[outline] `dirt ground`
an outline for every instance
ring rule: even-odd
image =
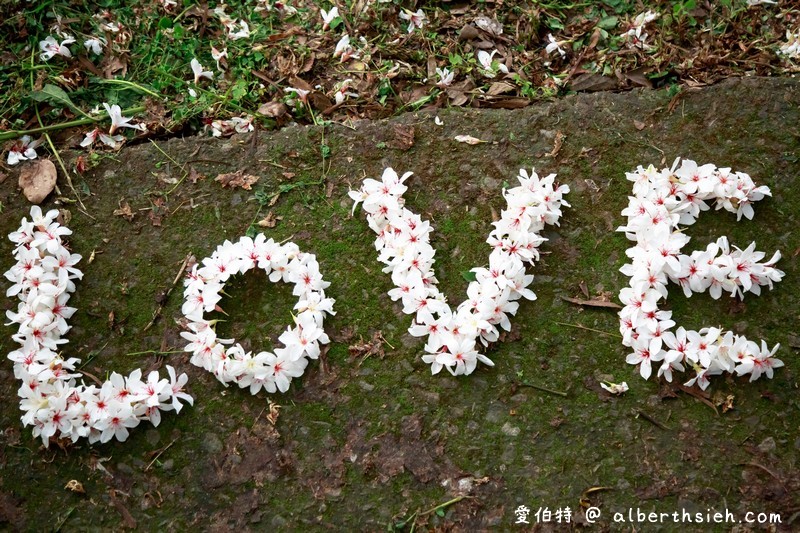
[[[800,527],[800,403],[798,396],[800,208],[800,85],[793,79],[743,79],[669,96],[664,90],[580,95],[519,110],[441,110],[442,127],[424,112],[349,127],[295,127],[226,139],[190,138],[145,143],[105,157],[75,183],[88,214],[73,203],[45,203],[70,211],[71,249],[83,256],[84,277],[70,303],[77,308],[67,348],[96,377],[169,363],[188,374],[195,405],[178,415],[167,412],[158,428],[142,423],[125,443],[42,447],[21,424],[11,361],[0,365],[0,528],[75,531],[103,529],[216,530],[565,530],[585,527],[592,531],[792,531]],[[786,364],[771,381],[716,377],[706,393],[641,378],[626,362],[614,309],[580,307],[562,298],[615,297],[628,282],[620,272],[628,242],[615,231],[632,190],[623,173],[641,164],[670,165],[677,156],[745,171],[774,194],[758,204],[754,221],[736,224],[734,215],[709,212],[690,231],[695,248],[725,233],[742,248],[755,239],[761,251],[781,250],[785,279],[771,292],[739,301],[671,291],[668,303],[679,323],[693,328],[714,324],[781,346],[779,356]],[[420,358],[423,342],[405,333],[411,321],[386,295],[392,280],[381,271],[362,212],[351,215],[347,191],[388,166],[413,171],[408,204],[433,222],[438,278],[453,303],[461,301],[466,283],[460,273],[487,261],[486,239],[492,216],[502,208],[501,192],[523,167],[556,173],[572,189],[560,228],[547,231],[541,262],[532,270],[538,301],[522,303],[510,335],[488,352],[497,365],[467,377],[433,376]],[[328,352],[285,394],[268,398],[282,407],[273,426],[266,395],[221,386],[212,376],[188,364],[180,336],[181,287],[171,294],[155,326],[144,331],[187,254],[203,258],[225,239],[236,239],[262,218],[276,226],[262,230],[277,240],[289,238],[319,259],[338,313],[324,324],[332,340]],[[231,318],[218,331],[254,348],[272,346],[290,319],[291,291],[252,273],[229,284],[222,305]],[[733,513],[736,524],[629,523],[628,510],[648,512]],[[30,210],[11,172],[0,184],[0,232],[7,235]],[[215,176],[240,170],[260,177],[252,191],[223,189]],[[628,382],[631,391],[613,398],[598,386],[603,379]],[[780,514],[781,524],[746,524],[747,512]],[[11,327],[0,327],[0,353],[15,349]],[[12,266],[11,243],[0,245],[0,271]],[[488,142],[472,146],[454,141],[455,135],[470,135]],[[530,508],[529,525],[515,525],[520,505]],[[571,523],[557,523],[556,510],[571,509]],[[584,508],[598,507],[602,515],[591,525]],[[82,483],[84,494],[65,489],[71,479]],[[113,214],[128,204],[133,220]],[[15,309],[16,300],[4,298],[0,309]]]

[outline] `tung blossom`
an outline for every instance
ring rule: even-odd
[[[223,70],[220,65],[220,61],[225,60],[228,56],[227,48],[225,48],[221,51],[212,46],[211,49],[211,53],[212,59],[216,62],[217,70]]]
[[[333,56],[334,57],[340,57],[340,62],[345,62],[352,58],[357,58],[358,55],[353,48],[350,43],[350,38],[348,34],[344,34],[341,38],[337,43]]]
[[[483,75],[489,78],[495,77],[498,71],[508,74],[508,69],[505,64],[493,60],[494,56],[499,53],[497,50],[492,51],[491,54],[483,50],[477,52],[478,60],[482,68],[480,69]]]
[[[85,40],[83,44],[87,51],[87,52],[92,52],[97,55],[102,53],[103,49],[106,45],[106,40],[101,37],[97,38],[93,37],[92,38]]]
[[[75,287],[75,280],[82,279],[82,273],[75,266],[82,257],[68,252],[61,239],[72,232],[57,222],[58,210],[51,210],[45,213],[36,205],[30,211],[31,220],[23,219],[19,230],[8,235],[15,245],[14,256],[18,263],[4,274],[13,284],[7,295],[18,297],[17,312],[7,311],[10,324],[18,324],[18,333],[11,338],[22,347],[7,355],[14,363],[14,376],[23,383],[19,390],[22,425],[33,426],[33,436],[41,438],[46,447],[53,438],[75,441],[86,437],[90,443],[107,442],[113,438],[123,441],[129,436],[128,429],[135,427],[144,419],[156,425],[160,423],[160,410],[181,410],[181,400],[191,404],[194,400],[182,390],[187,378],[184,373],[178,378],[173,368],[168,366],[170,380],[160,379],[157,372],[152,372],[145,382],[141,380],[142,373],[138,369],[126,377],[116,373],[99,386],[77,382],[80,359],[64,357],[58,347],[68,341],[61,338],[71,328],[65,321],[77,310],[66,305]]]
[[[787,30],[786,35],[787,42],[781,45],[778,51],[778,55],[780,55],[790,59],[795,59],[800,58],[800,31],[793,33],[789,30]]]
[[[428,18],[420,8],[415,12],[411,12],[410,10],[404,9],[400,14],[400,18],[409,22],[408,33],[412,33],[414,31],[415,27],[421,29]]]
[[[40,56],[43,61],[48,61],[57,55],[60,55],[71,59],[72,55],[67,45],[77,42],[74,38],[67,36],[59,43],[53,36],[49,36],[44,40],[39,42],[39,47],[42,52]]]
[[[11,146],[7,158],[7,163],[12,166],[17,165],[20,161],[36,159],[37,157],[36,148],[43,143],[43,139],[33,140],[29,135],[24,135]]]
[[[196,58],[193,58],[190,63],[194,76],[194,84],[198,84],[201,79],[205,78],[213,80],[213,72],[209,71],[205,71],[204,68]]]
[[[323,31],[327,30],[330,26],[334,19],[336,19],[339,15],[338,7],[334,6],[329,12],[321,8],[320,9],[320,13],[322,17],[323,21]]]
[[[545,49],[546,53],[550,55],[554,52],[558,52],[563,58],[566,54],[565,50],[560,46],[566,42],[564,41],[558,41],[554,38],[552,34],[548,34],[547,37],[548,43]]]
[[[103,130],[96,128],[86,134],[84,139],[79,145],[83,147],[88,147],[94,144],[95,141],[99,139],[101,142],[114,149],[118,148],[124,140],[123,136],[118,134],[116,135],[112,135],[106,134]]]
[[[112,122],[111,126],[109,130],[109,135],[113,135],[118,128],[123,127],[134,129],[141,131],[146,131],[146,126],[143,124],[133,124],[129,121],[133,119],[122,116],[121,108],[115,104],[110,106],[104,102],[103,105],[107,112]]]
[[[644,30],[645,26],[656,19],[660,16],[657,12],[649,11],[641,13],[635,17],[627,31],[620,36],[627,41],[630,47],[648,50],[652,47],[646,43],[648,35]]]
[[[439,80],[436,84],[437,87],[444,88],[448,87],[453,83],[455,73],[450,71],[448,68],[440,68],[436,67],[436,73],[439,78]]]

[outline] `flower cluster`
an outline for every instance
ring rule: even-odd
[[[569,191],[568,186],[554,184],[555,173],[541,179],[534,171],[530,176],[523,168],[519,176],[520,186],[503,191],[508,207],[496,221],[487,241],[492,248],[488,268],[472,268],[475,278],[469,285],[467,291],[468,298],[453,311],[437,288],[433,268],[435,251],[430,244],[431,225],[404,207],[405,182],[412,173],[399,176],[392,168],[386,168],[380,181],[366,178],[360,190],[349,193],[356,206],[362,202],[369,226],[378,235],[375,244],[379,254],[378,260],[386,265],[384,272],[390,273],[396,288],[388,292],[392,300],[402,302],[404,312],[416,316],[409,331],[412,336],[427,337],[423,361],[432,365],[432,373],[436,374],[444,367],[453,375],[471,374],[479,361],[493,367],[493,362],[479,352],[478,339],[485,346],[499,339],[499,328],[510,331],[509,314],[514,315],[519,307],[518,300],[522,297],[533,301],[537,296],[528,288],[534,277],[525,273],[525,263],[533,264],[539,257],[538,246],[546,240],[539,235],[546,224],[558,224],[562,205],[568,205],[561,196]]]
[[[649,50],[653,47],[645,43],[649,35],[645,31],[645,27],[651,22],[658,18],[660,14],[648,10],[647,12],[641,13],[632,21],[628,30],[620,36],[623,40],[627,41],[628,45],[633,48],[638,48],[644,50]]]
[[[737,214],[737,219],[753,217],[752,203],[771,193],[767,187],[755,185],[749,175],[709,164],[700,166],[691,160],[676,161],[671,169],[656,170],[652,165],[626,174],[628,180],[632,181],[634,194],[622,214],[627,217],[628,224],[619,228],[635,245],[626,252],[632,263],[624,265],[620,271],[631,278],[630,286],[621,291],[620,298],[624,306],[620,314],[622,343],[634,350],[627,357],[627,363],[640,365],[641,377],[650,378],[653,363],[660,363],[657,374],[671,381],[673,370],[683,371],[688,365],[696,374],[686,385],[698,384],[704,390],[708,385],[710,376],[728,372],[740,375],[751,374],[751,382],[764,374],[771,378],[774,369],[784,364],[773,356],[778,346],[770,350],[762,340],[761,346],[741,336],[712,326],[691,332],[679,326],[675,332],[669,331],[675,325],[670,312],[658,308],[659,301],[667,299],[667,282],[672,281],[681,286],[686,296],[707,290],[717,300],[724,291],[743,298],[745,291],[760,294],[762,285],[770,287],[785,275],[774,266],[780,256],[779,251],[766,262],[764,252],[755,251],[755,243],[743,250],[729,246],[727,238],[723,237],[690,255],[681,254],[681,250],[690,240],[678,225],[688,226],[694,223],[701,212],[711,209],[706,202],[715,201],[716,207]]]
[[[209,257],[194,265],[185,282],[183,313],[188,320],[188,332],[180,333],[189,343],[184,350],[192,352],[191,363],[213,373],[221,383],[235,382],[242,388],[249,387],[251,393],[256,394],[262,387],[271,393],[288,390],[292,377],[301,377],[308,363],[307,359],[317,359],[320,353],[320,343],[325,344],[330,340],[322,328],[325,313],[333,315],[334,300],[325,297],[324,289],[330,285],[323,280],[315,255],[302,253],[294,243],[279,244],[259,233],[255,238],[243,237],[236,243],[226,241]],[[265,351],[253,354],[231,339],[218,339],[214,328],[216,321],[203,319],[203,314],[217,309],[224,285],[231,276],[248,271],[257,266],[264,270],[272,282],[282,281],[294,284],[293,294],[300,298],[294,309],[298,312],[294,326],[290,326],[278,339],[284,345],[273,353]]]
[[[789,30],[787,30],[786,35],[787,42],[781,45],[778,51],[778,54],[790,59],[796,59],[800,58],[800,30],[793,33]]]
[[[230,136],[236,133],[246,133],[254,130],[253,123],[254,117],[251,115],[246,115],[243,117],[233,117],[227,120],[214,120],[210,122],[210,128],[214,137]]]
[[[91,442],[106,442],[115,437],[122,442],[128,438],[128,430],[146,419],[158,426],[162,411],[181,411],[180,399],[192,404],[194,400],[182,389],[187,380],[185,373],[177,377],[174,369],[168,366],[169,379],[160,379],[158,372],[151,372],[144,380],[139,369],[125,377],[113,372],[109,380],[99,386],[76,383],[80,359],[63,357],[58,346],[68,341],[61,338],[70,328],[66,321],[77,311],[66,304],[75,288],[74,279],[82,279],[82,272],[75,267],[82,256],[68,252],[61,239],[72,232],[57,222],[58,210],[52,210],[44,214],[37,205],[31,208],[31,222],[24,218],[19,229],[8,236],[15,245],[14,256],[17,262],[5,275],[12,283],[5,295],[19,297],[20,303],[16,312],[8,311],[6,316],[20,328],[11,338],[22,346],[7,356],[14,362],[15,377],[23,382],[19,392],[23,424],[33,426],[33,435],[40,437],[47,447],[50,438],[69,438],[74,442],[84,436]]]

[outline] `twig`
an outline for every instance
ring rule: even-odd
[[[95,381],[98,385],[102,387],[103,383],[100,379],[91,373],[87,371],[81,370],[77,371]]]
[[[526,381],[517,381],[518,385],[524,386],[536,389],[545,392],[565,397],[569,396],[567,393],[546,388],[545,387],[530,383]]]
[[[561,299],[568,302],[583,306],[598,307],[602,308],[619,309],[623,307],[613,302],[602,300],[595,299],[585,300],[578,299],[565,296],[561,296]]]
[[[466,498],[470,498],[470,496],[463,496],[463,495],[452,499],[428,510],[417,515],[421,517],[435,512],[439,510],[450,506],[461,501]]]
[[[616,334],[596,329],[583,326],[579,324],[574,324],[559,322],[554,322],[555,324],[590,331],[609,336],[621,338],[621,335]]]
[[[154,313],[151,320],[144,328],[141,332],[145,332],[153,326],[156,320],[160,317],[167,300],[184,273],[187,265],[190,259],[190,255],[187,255],[182,263],[178,273],[172,283],[172,284],[164,295],[160,302],[158,307]]]
[[[101,348],[92,352],[89,356],[77,369],[79,370],[85,367],[90,362],[100,353],[101,353],[109,343],[110,341],[104,344]]]
[[[70,507],[72,508],[68,509],[63,518],[60,520],[56,526],[53,531],[57,533],[58,532],[59,532],[66,522],[67,520],[75,510],[75,507]]]
[[[167,354],[184,353],[184,350],[169,351],[155,350],[148,350],[144,351],[127,353],[126,356],[132,356],[150,354]]]
[[[410,533],[414,533],[417,518],[423,517],[436,512],[468,498],[474,498],[471,496],[464,496],[462,495],[443,503],[423,512],[416,511],[406,519],[395,524],[395,528],[401,528],[410,523],[411,524]]]
[[[656,426],[663,430],[669,430],[669,428],[662,423],[646,413],[641,410],[637,410],[637,415],[636,413],[637,418],[640,417],[651,423]]]
[[[172,446],[177,440],[178,439],[175,439],[166,446],[160,450],[158,452],[152,460],[147,466],[144,470],[144,472],[150,471],[149,470],[158,458]]]

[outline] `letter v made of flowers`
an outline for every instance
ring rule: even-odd
[[[433,375],[445,368],[453,375],[468,375],[474,371],[478,361],[493,367],[493,362],[479,351],[478,341],[485,346],[499,339],[499,329],[511,330],[509,315],[516,314],[520,297],[533,300],[537,297],[528,287],[533,280],[533,275],[526,275],[525,266],[539,259],[538,247],[545,239],[539,235],[546,223],[558,225],[562,205],[570,206],[561,197],[570,191],[568,186],[555,184],[555,173],[541,178],[533,171],[530,176],[523,168],[518,175],[520,186],[502,192],[508,204],[486,241],[492,248],[488,268],[478,267],[472,269],[476,279],[468,285],[466,300],[453,310],[437,287],[433,269],[435,251],[430,244],[431,225],[404,206],[405,181],[413,174],[408,172],[400,176],[391,168],[386,168],[380,180],[366,179],[359,190],[350,191],[349,195],[355,202],[353,210],[362,202],[369,226],[377,235],[375,244],[380,262],[386,265],[383,272],[390,273],[395,286],[389,293],[393,301],[401,300],[404,313],[415,316],[409,331],[412,336],[427,337],[423,361],[430,364]]]
[[[773,369],[783,366],[783,361],[773,357],[779,346],[769,349],[763,339],[760,344],[717,327],[706,327],[696,331],[688,331],[681,327],[671,331],[676,324],[670,312],[659,308],[659,301],[667,299],[667,281],[679,284],[687,297],[708,290],[713,299],[718,299],[724,291],[742,298],[747,291],[760,295],[762,285],[770,288],[785,275],[774,266],[781,256],[777,251],[768,261],[762,261],[766,254],[755,250],[755,242],[743,250],[729,246],[727,237],[721,237],[701,251],[697,250],[688,255],[680,252],[690,239],[678,225],[689,226],[695,222],[701,212],[711,209],[706,202],[715,201],[717,211],[721,209],[752,219],[754,212],[751,204],[771,194],[766,186],[757,187],[749,175],[710,164],[699,166],[693,161],[678,158],[670,169],[656,170],[652,165],[645,169],[641,166],[625,176],[633,183],[633,194],[622,214],[627,217],[627,224],[619,228],[635,245],[625,252],[630,260],[620,271],[630,277],[630,285],[619,293],[624,306],[619,315],[623,344],[634,351],[627,356],[627,362],[639,366],[641,376],[647,380],[652,373],[653,363],[659,364],[657,374],[672,382],[673,371],[683,371],[688,367],[696,373],[685,386],[697,384],[704,390],[709,384],[709,377],[726,372],[742,375],[750,374],[750,382],[764,374],[772,379]]]

